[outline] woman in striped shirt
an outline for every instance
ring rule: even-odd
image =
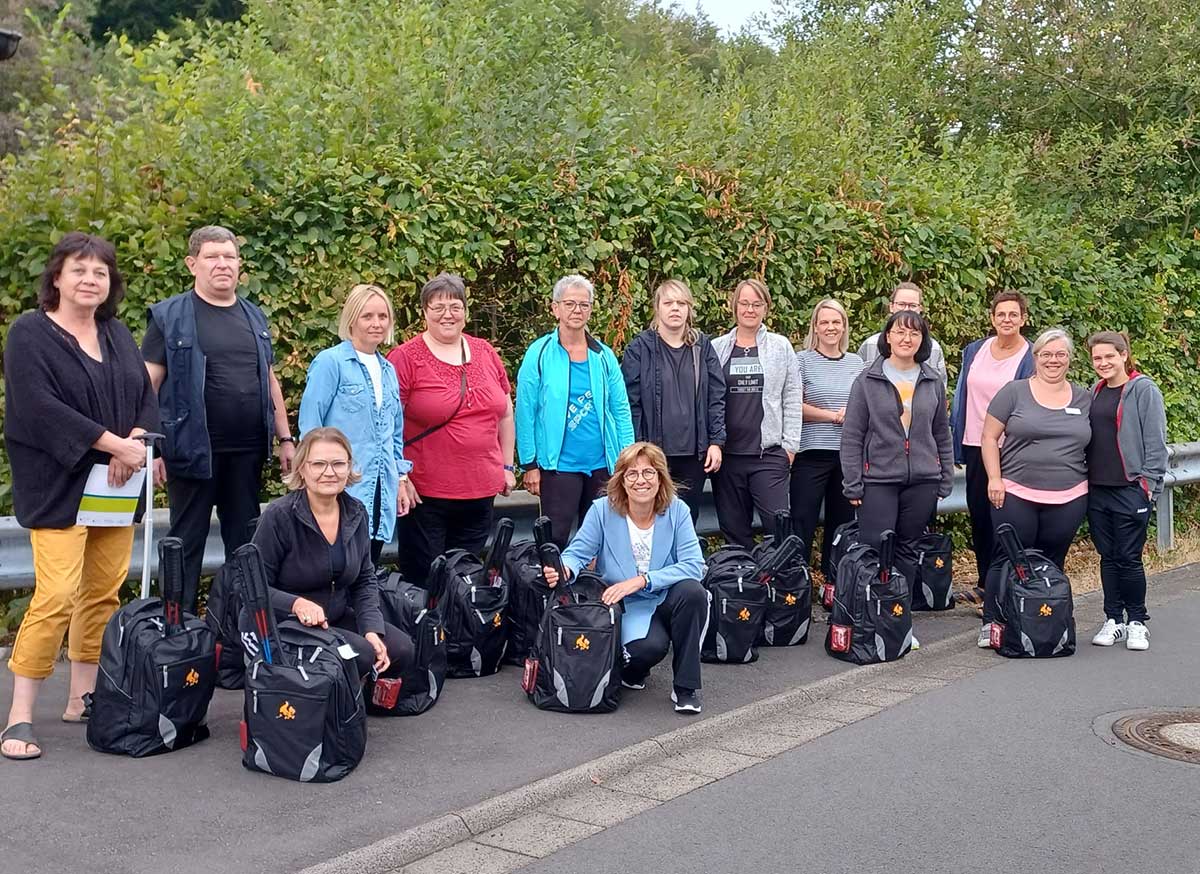
[[[851,387],[865,365],[859,354],[848,352],[849,325],[846,310],[835,299],[823,299],[814,308],[803,350],[796,354],[803,385],[803,424],[799,449],[791,469],[790,496],[795,530],[804,543],[805,555],[809,555],[823,500],[825,505],[824,535],[821,552],[821,569],[828,579],[831,573],[830,560],[831,541],[835,527],[853,518],[853,511],[843,492],[840,457],[842,424]]]

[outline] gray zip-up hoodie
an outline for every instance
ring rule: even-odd
[[[865,483],[902,484],[937,481],[939,498],[949,495],[953,484],[953,447],[947,412],[945,386],[937,371],[927,363],[922,363],[914,389],[910,430],[906,435],[901,420],[902,403],[899,394],[883,371],[884,358],[877,358],[854,382],[846,408],[840,452],[844,495],[850,500],[861,500]]]
[[[762,396],[763,418],[761,429],[761,447],[763,451],[780,444],[786,451],[794,453],[799,450],[802,418],[802,382],[794,350],[786,337],[768,331],[761,325],[756,333],[756,344],[764,372],[764,388]],[[729,362],[735,344],[736,328],[725,335],[712,339],[712,344],[723,367]]]
[[[1168,459],[1165,407],[1160,389],[1150,378],[1135,371],[1123,387],[1116,414],[1118,448],[1127,481],[1139,483],[1152,502],[1157,500],[1162,491]],[[1105,382],[1100,381],[1092,388],[1094,397]]]

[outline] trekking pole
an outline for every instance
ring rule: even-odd
[[[144,529],[143,559],[140,598],[149,598],[150,591],[153,526],[153,478],[154,446],[157,441],[165,439],[164,435],[147,431],[135,437],[144,443],[146,450],[145,473],[145,504],[143,521]]]

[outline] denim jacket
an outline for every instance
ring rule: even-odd
[[[409,472],[413,465],[403,457],[403,415],[395,369],[382,354],[376,353],[382,371],[383,401],[377,408],[370,374],[349,339],[318,354],[310,365],[299,411],[300,436],[317,427],[335,427],[342,431],[351,442],[354,468],[363,476],[360,482],[347,488],[347,492],[365,504],[368,522],[374,521],[376,480],[380,482],[381,506],[378,528],[371,532],[371,539],[390,542],[394,532],[399,477]]]

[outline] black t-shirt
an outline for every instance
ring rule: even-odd
[[[1087,461],[1090,483],[1102,486],[1123,486],[1128,483],[1118,448],[1116,416],[1122,393],[1124,387],[1111,388],[1105,384],[1094,397],[1090,408],[1091,438],[1087,451]]]
[[[229,306],[217,306],[206,302],[192,291],[195,311],[197,341],[206,358],[204,397],[207,425],[213,452],[224,452],[260,450],[266,442],[265,424],[262,417],[263,399],[261,395],[256,337],[240,302]],[[149,362],[163,365],[167,363],[163,335],[156,322],[151,318],[142,345],[143,356]]]
[[[735,345],[730,358],[724,369],[726,384],[726,417],[727,439],[724,452],[728,454],[746,454],[759,455],[762,450],[761,430],[763,419],[762,397],[764,388],[764,376],[757,346],[743,347]]]
[[[694,347],[687,344],[674,348],[659,338],[662,355],[661,388],[661,417],[663,437],[663,451],[669,456],[692,455],[697,453],[696,420],[696,399]]]

